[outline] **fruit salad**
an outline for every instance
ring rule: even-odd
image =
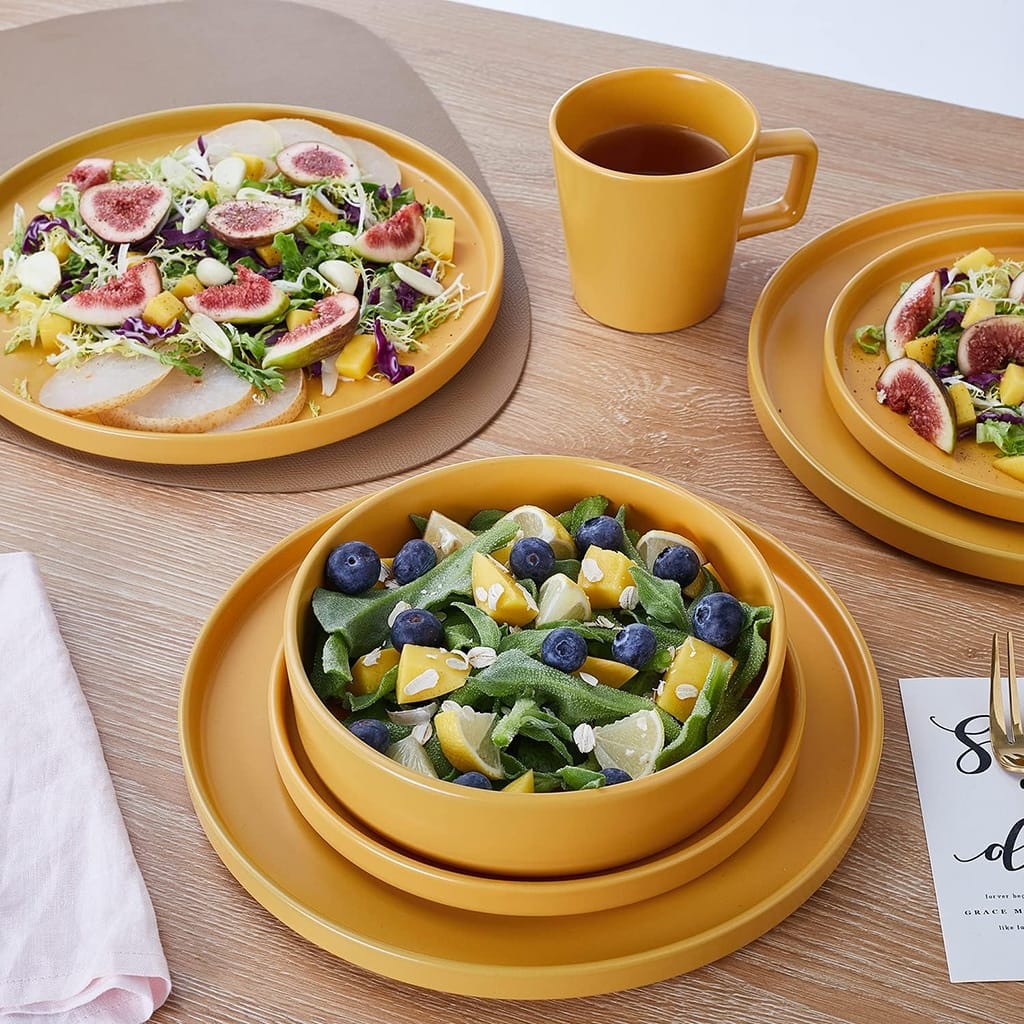
[[[311,600],[316,627],[307,668],[314,690],[361,742],[416,772],[463,786],[525,792],[589,789],[628,782],[673,765],[706,744],[738,717],[765,663],[772,608],[751,606],[727,592],[693,538],[655,529],[640,536],[629,525],[624,506],[611,516],[607,498],[592,495],[557,516],[536,506],[480,511],[465,526],[434,510],[427,519],[411,516],[422,534],[385,556],[361,540],[348,540],[328,552],[323,583]]]
[[[994,446],[994,467],[1024,483],[1024,260],[999,259],[983,247],[956,260],[951,267],[932,270],[906,285],[882,326],[866,325],[855,330],[855,344],[868,353],[879,353],[883,346],[888,360],[876,383],[877,400],[908,416],[911,428],[944,452],[952,454],[961,440]]]
[[[29,216],[18,206],[0,277],[0,308],[12,324],[5,351],[36,347],[55,370],[37,395],[22,395],[54,410],[134,429],[197,431],[267,425],[296,418],[307,405],[316,413],[314,385],[324,397],[349,382],[371,377],[396,384],[414,371],[401,357],[422,347],[422,335],[460,312],[470,296],[454,266],[455,224],[439,206],[419,201],[389,154],[365,140],[343,137],[309,120],[282,118],[232,122],[156,160],[129,162],[97,156],[79,162]]]

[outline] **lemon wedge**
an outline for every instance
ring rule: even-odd
[[[576,581],[562,574],[555,574],[544,581],[540,588],[538,598],[538,613],[535,621],[536,625],[565,620],[586,621],[590,619],[592,612],[590,602],[586,594]]]
[[[637,552],[648,569],[653,570],[654,563],[660,553],[667,548],[680,545],[687,546],[694,550],[702,566],[707,562],[707,558],[698,546],[692,540],[674,532],[662,530],[650,530],[641,537],[637,543]]]
[[[533,769],[529,769],[504,787],[503,792],[518,792],[531,793],[535,792],[534,775]]]
[[[524,505],[513,510],[504,518],[513,520],[522,532],[523,537],[533,537],[541,539],[550,544],[557,559],[570,559],[576,557],[576,548],[572,537],[562,524],[550,513],[536,506]]]
[[[505,777],[498,751],[490,736],[497,716],[493,713],[478,712],[467,706],[449,708],[438,713],[434,719],[434,728],[444,755],[453,766],[461,772],[478,771],[491,780],[498,780]]]
[[[474,540],[476,536],[471,530],[437,511],[432,511],[428,519],[422,538],[433,547],[437,553],[439,559],[444,557]]]
[[[651,774],[655,768],[655,760],[664,747],[665,736],[663,722],[655,710],[641,710],[608,725],[594,727],[594,755],[602,768],[619,768],[635,779]]]
[[[412,734],[386,748],[385,755],[407,768],[422,775],[434,778],[438,777],[433,764],[422,746]]]

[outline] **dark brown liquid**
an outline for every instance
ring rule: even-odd
[[[723,146],[715,140],[690,128],[675,124],[649,123],[626,125],[594,136],[584,142],[577,151],[579,156],[585,160],[611,170],[633,174],[662,175],[688,173],[712,167],[728,159],[729,155]]]

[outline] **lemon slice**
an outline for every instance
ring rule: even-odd
[[[503,792],[518,792],[531,793],[535,792],[534,773],[534,769],[529,769],[504,787]]]
[[[608,725],[594,727],[594,755],[602,768],[618,768],[627,772],[634,780],[654,772],[655,760],[664,747],[664,727],[660,717],[655,710],[641,710]]]
[[[475,540],[476,535],[465,526],[436,511],[432,511],[428,519],[422,538],[433,547],[438,555],[439,559],[445,557],[458,549]]]
[[[586,621],[590,619],[592,612],[590,602],[586,594],[577,582],[562,574],[555,574],[547,579],[541,586],[538,597],[538,613],[535,621],[535,625],[564,620]]]
[[[513,520],[522,532],[523,537],[534,537],[544,540],[550,544],[557,559],[568,559],[576,557],[576,549],[574,541],[569,533],[556,518],[546,511],[536,506],[524,505],[513,510],[504,518]]]
[[[221,325],[204,313],[193,313],[189,320],[189,326],[200,338],[208,349],[226,361],[230,361],[232,357],[232,344],[227,334]]]
[[[650,530],[641,537],[637,544],[637,551],[647,568],[653,570],[654,563],[659,554],[667,548],[680,545],[687,546],[694,550],[702,566],[707,562],[707,558],[695,542],[679,534],[663,530]]]
[[[385,752],[387,756],[407,768],[422,775],[434,778],[438,777],[434,767],[423,747],[417,740],[414,735],[410,735],[389,746]]]
[[[461,772],[478,771],[491,780],[498,780],[505,777],[498,751],[491,738],[491,732],[497,716],[493,713],[478,712],[467,706],[461,706],[440,711],[434,718],[434,728],[444,755],[453,766]]]

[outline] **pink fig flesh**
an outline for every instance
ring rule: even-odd
[[[957,431],[954,405],[945,387],[933,371],[919,362],[908,357],[901,357],[887,364],[876,384],[878,399],[898,413],[908,415],[911,428],[926,440],[951,455],[955,447]]]
[[[363,258],[377,263],[386,263],[410,259],[421,250],[425,234],[422,204],[414,202],[405,206],[386,220],[369,228],[355,239],[351,248]]]
[[[60,197],[63,182],[70,183],[80,192],[99,184],[103,184],[110,181],[113,167],[113,160],[102,158],[88,158],[81,161],[67,174],[62,183],[54,187],[39,204],[42,209],[51,210]]]
[[[325,142],[297,142],[281,150],[275,158],[279,169],[290,180],[301,185],[305,185],[332,178],[351,180],[358,180],[359,170],[351,157]]]
[[[208,213],[205,224],[212,233],[231,247],[245,248],[269,245],[277,233],[292,231],[303,219],[303,209],[297,204],[286,204],[257,200],[230,200],[216,205]]]
[[[1013,315],[999,315],[978,320],[964,330],[958,342],[957,361],[960,372],[965,375],[1002,370],[1010,362],[1024,363],[1024,317]]]
[[[108,182],[90,187],[82,195],[80,202],[80,214],[87,225],[96,235],[105,241],[117,244],[129,243],[143,239],[154,232],[164,220],[171,203],[171,190],[158,182],[136,180]]]
[[[912,282],[893,306],[885,321],[884,332],[887,355],[891,361],[903,356],[906,344],[919,334],[934,316],[941,299],[941,273],[936,270],[927,273]]]
[[[237,268],[236,281],[210,287],[184,299],[185,304],[192,313],[203,313],[218,322],[245,323],[262,323],[272,321],[283,315],[289,304],[288,296],[261,275],[240,264]]]
[[[118,326],[127,318],[141,315],[148,301],[161,292],[162,284],[159,268],[154,260],[143,260],[128,269],[124,274],[114,278],[97,287],[77,293],[58,306],[57,312],[78,323],[100,326]]]
[[[268,348],[262,364],[264,368],[275,367],[286,370],[309,366],[339,352],[355,333],[361,303],[354,296],[339,292],[321,299],[313,305],[314,319],[289,332]]]

